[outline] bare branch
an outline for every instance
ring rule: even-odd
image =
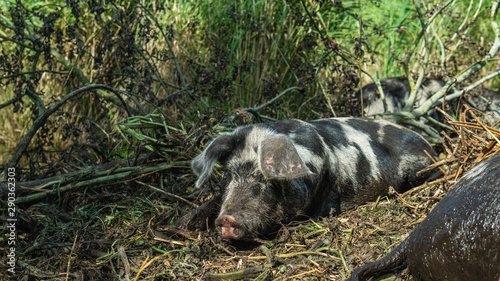
[[[466,70],[456,77],[456,81],[449,81],[438,91],[426,101],[419,107],[413,111],[414,117],[419,117],[425,114],[437,101],[443,97],[448,88],[452,86],[453,83],[460,83],[484,67],[489,60],[493,58],[498,51],[500,47],[500,30],[498,24],[495,20],[498,12],[499,2],[494,2],[492,6],[491,15],[491,23],[493,30],[495,34],[495,39],[493,44],[487,55],[479,61],[475,63]],[[456,97],[457,95],[453,94],[452,96]]]
[[[424,21],[424,16],[421,11],[419,5],[416,0],[414,0],[414,5],[418,14],[419,19],[422,27],[422,31],[419,35],[419,38],[415,41],[418,43],[423,36],[424,40],[424,44],[425,48],[424,52],[424,57],[419,74],[418,78],[416,83],[414,85],[412,79],[410,74],[409,76],[408,64],[406,67],[407,76],[409,80],[411,91],[410,95],[405,105],[403,110],[407,111],[411,111],[416,99],[418,90],[421,88],[424,79],[427,66],[429,61],[430,47],[428,36],[428,30],[429,26],[440,13],[447,7],[451,4],[453,0],[450,0],[440,7],[432,16],[426,24]],[[406,60],[406,64],[410,62],[409,61],[412,55],[412,51],[408,56]]]
[[[14,103],[15,99],[15,98],[8,100],[7,102],[0,104],[0,109],[1,109],[10,105]]]
[[[38,131],[46,122],[49,117],[64,104],[69,100],[81,94],[94,90],[100,89],[104,89],[112,92],[116,95],[119,96],[120,91],[106,85],[95,84],[91,84],[85,86],[70,93],[65,96],[60,100],[55,103],[47,109],[40,113],[33,123],[33,124],[21,141],[16,150],[13,157],[9,161],[4,170],[0,175],[0,179],[4,179],[6,174],[6,170],[8,167],[12,167],[16,166],[30,143],[32,139]],[[44,107],[39,109],[43,110]],[[122,98],[122,102],[125,103]],[[28,95],[30,92],[28,90]],[[127,108],[125,104],[125,109]]]
[[[442,71],[443,71],[447,79],[445,80],[449,81],[451,80],[448,75],[448,71],[447,71],[445,63],[446,61],[446,54],[445,50],[444,45],[441,39],[437,33],[434,28],[434,25],[432,25],[430,26],[434,36],[436,39],[440,47],[441,55],[441,60],[440,62]]]
[[[479,86],[489,80],[490,80],[495,77],[500,75],[500,70],[496,72],[492,73],[487,76],[480,79],[472,84],[461,90],[453,92],[453,93],[448,95],[444,98],[448,101],[455,99],[459,97],[463,94],[468,92]],[[443,98],[442,97],[436,105],[437,106],[438,106],[443,102]]]
[[[375,72],[376,78],[374,82],[377,87],[384,108],[384,112],[387,112],[387,102],[386,102],[384,93],[383,88],[380,82],[379,72],[379,68],[376,60],[375,53],[367,36],[365,36],[365,41],[371,55],[371,59],[375,67]]]
[[[460,32],[467,22],[467,19],[470,11],[474,2],[474,0],[471,0],[467,13],[466,17],[461,25],[453,35],[451,39],[451,41],[454,41]],[[479,3],[478,7],[476,11],[476,12],[472,18],[471,22],[474,22],[476,19],[482,6],[483,0],[480,0]],[[450,53],[450,57],[462,42],[461,38],[455,45]],[[469,30],[468,29],[463,32],[461,32],[465,35],[467,34]]]
[[[293,87],[291,87],[285,90],[281,93],[272,99],[265,103],[259,106],[250,108],[246,108],[242,109],[252,114],[259,120],[260,120],[260,115],[259,117],[258,111],[266,107],[274,102],[279,99],[288,92],[293,90],[300,89],[299,87],[295,86]]]

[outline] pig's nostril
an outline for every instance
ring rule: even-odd
[[[241,236],[241,232],[242,232],[240,227],[233,216],[227,215],[223,215],[218,218],[217,218],[215,223],[219,232],[220,233],[222,237],[226,238],[235,239],[239,239]]]
[[[231,226],[236,223],[236,221],[234,217],[229,215],[222,215],[216,219],[215,223],[218,227],[223,226]]]

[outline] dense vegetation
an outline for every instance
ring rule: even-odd
[[[381,77],[408,76],[415,91],[426,77],[444,79],[449,84],[436,94],[436,100],[445,94],[458,100],[466,94],[474,94],[475,81],[498,91],[499,26],[493,1],[4,1],[0,3],[0,166],[2,183],[8,175],[8,168],[16,167],[16,180],[28,183],[16,191],[19,223],[16,230],[19,242],[16,249],[23,268],[33,267],[29,274],[33,280],[59,278],[61,272],[72,272],[69,278],[126,279],[126,275],[140,275],[153,252],[170,256],[172,265],[165,261],[162,268],[149,269],[148,279],[176,277],[188,280],[218,266],[224,271],[224,265],[211,260],[230,250],[211,247],[209,234],[192,243],[183,241],[183,251],[171,240],[160,247],[153,238],[151,223],[170,226],[189,206],[177,196],[185,196],[193,191],[194,177],[189,170],[189,161],[214,136],[242,124],[286,118],[314,119],[333,116],[361,116],[361,104],[352,98],[355,91],[367,83],[379,83]],[[311,246],[311,238],[325,243],[314,250],[330,247],[331,254],[318,255],[322,260],[310,261],[319,268],[301,277],[325,276],[335,280],[346,276],[354,264],[361,262],[343,255],[359,243],[343,243],[341,233],[352,228],[346,217],[325,219],[322,223],[289,230],[300,233],[301,244]],[[402,115],[383,116],[399,123],[426,130],[425,125],[415,123],[415,117],[426,116],[433,103],[414,109],[410,103]],[[392,247],[382,234],[404,231],[396,235],[398,240],[416,220],[414,217],[400,230],[392,224],[374,238],[379,248],[359,259],[365,261]],[[266,267],[273,272],[258,278],[286,278],[307,270],[267,259]],[[402,203],[392,211],[390,206],[403,202],[388,202],[382,206],[399,219],[406,207]],[[459,118],[461,107],[456,103],[446,108],[452,118]],[[200,204],[212,191],[187,199]],[[414,210],[424,216],[430,205]],[[335,259],[335,264],[323,270],[318,269]],[[365,207],[353,217],[365,217]],[[432,140],[441,143],[440,135],[431,135]],[[125,255],[133,256],[131,270]],[[148,182],[161,188],[148,187],[140,183]],[[470,93],[458,92],[472,85]]]

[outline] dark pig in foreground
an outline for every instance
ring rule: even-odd
[[[220,212],[215,224],[222,236],[226,238],[247,240],[274,230],[280,225],[302,215],[313,217],[328,215],[332,209],[337,213],[372,200],[387,193],[390,185],[398,191],[406,190],[423,182],[425,178],[415,173],[430,164],[431,160],[424,151],[434,156],[433,149],[421,136],[405,128],[383,120],[369,120],[353,118],[332,118],[312,121],[288,120],[270,123],[256,124],[239,127],[234,132],[217,137],[205,150],[192,161],[192,167],[198,178],[195,186],[200,187],[211,177],[216,163],[222,164],[229,183],[223,188],[224,192]]]
[[[438,280],[470,281],[474,280],[489,281],[499,281],[500,275],[500,154],[479,164],[464,175],[452,189],[446,194],[422,223],[399,245],[387,256],[375,262],[369,263],[354,270],[349,280],[353,281],[362,280],[408,267],[414,280],[423,280],[427,281]]]

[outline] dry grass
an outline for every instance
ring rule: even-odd
[[[446,173],[444,177],[401,194],[394,192],[377,200],[339,215],[302,222],[295,222],[283,227],[273,240],[250,242],[231,242],[221,239],[213,230],[188,232],[172,232],[168,226],[180,216],[185,208],[192,208],[168,195],[156,192],[146,186],[127,181],[119,185],[92,186],[80,191],[60,195],[58,206],[45,203],[37,203],[19,213],[18,242],[19,266],[24,268],[32,280],[188,280],[344,280],[355,267],[384,256],[407,236],[426,216],[452,186],[454,182],[477,162],[500,152],[500,144],[493,136],[500,137],[499,132],[490,126],[486,126],[481,117],[468,121],[462,118],[451,123],[458,137],[447,136],[441,158],[432,168],[437,171],[438,166]],[[152,177],[142,179],[153,183],[164,182],[163,190],[175,190],[175,183],[182,186],[194,184],[194,177],[185,166],[166,171],[160,179],[157,174]],[[396,280],[412,280],[407,272],[403,271]],[[186,139],[184,145],[189,146],[192,140]],[[193,131],[185,136],[195,137]],[[393,281],[395,276],[384,276]],[[207,134],[198,129],[197,134]]]

